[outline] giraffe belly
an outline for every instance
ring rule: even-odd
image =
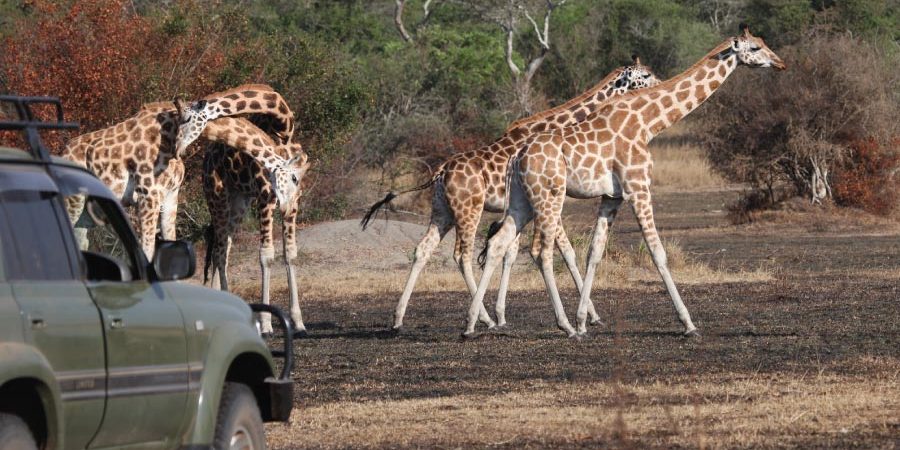
[[[505,208],[505,199],[504,195],[487,195],[485,201],[484,210],[490,212],[500,213],[504,212]]]
[[[592,175],[586,171],[581,170],[577,170],[567,177],[566,191],[566,195],[573,198],[584,199],[594,198],[602,196],[618,197],[622,197],[622,188],[618,178],[611,172],[606,172],[600,176]]]

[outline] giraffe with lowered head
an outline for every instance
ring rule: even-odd
[[[207,249],[204,271],[204,284],[208,279],[209,271],[212,267],[212,284],[228,291],[227,267],[233,234],[240,225],[251,202],[255,200],[260,226],[260,243],[259,254],[262,277],[261,299],[264,304],[270,304],[270,267],[275,257],[273,234],[275,208],[279,207],[282,217],[284,262],[287,272],[291,306],[292,328],[301,333],[305,331],[299,304],[295,262],[297,257],[296,222],[302,190],[300,184],[309,166],[307,155],[299,143],[277,143],[248,119],[223,117],[208,123],[202,134],[217,138],[206,147],[203,166],[203,187],[212,222],[207,231]],[[271,316],[265,312],[261,317],[261,332],[272,333]]]
[[[684,328],[684,335],[699,335],[668,271],[666,254],[655,227],[650,190],[652,160],[647,145],[654,137],[687,115],[713,94],[739,65],[785,69],[785,64],[760,38],[751,35],[748,26],[741,24],[739,35],[724,41],[683,73],[654,87],[610,99],[582,123],[533,136],[509,165],[510,184],[505,216],[488,241],[486,266],[470,307],[464,336],[472,335],[492,273],[525,225],[534,219],[535,229],[531,253],[543,276],[559,327],[571,337],[584,333],[592,281],[606,245],[610,226],[622,201],[630,202],[642,231],[643,237]],[[587,261],[584,283],[577,314],[578,332],[570,325],[561,303],[552,268],[552,243],[560,231],[560,219],[563,203],[567,195],[578,198],[602,198]]]
[[[62,156],[91,170],[120,197],[124,206],[136,206],[136,214],[132,219],[143,249],[149,259],[153,255],[156,233],[162,214],[162,231],[165,239],[174,239],[178,192],[184,177],[184,166],[181,160],[186,146],[177,151],[175,143],[180,124],[192,117],[183,115],[189,108],[177,101],[173,102],[158,102],[144,105],[139,112],[124,121],[106,128],[75,137],[66,144]],[[73,221],[80,216],[83,206],[74,195],[66,206]],[[263,85],[249,85],[258,92],[275,95],[277,112],[284,101],[278,93]],[[229,111],[234,114],[247,114],[259,111],[248,110],[246,103],[243,109],[233,108]],[[235,89],[247,90],[246,85]],[[84,239],[83,233],[79,233],[79,239]]]
[[[421,190],[433,185],[431,222],[425,235],[416,247],[415,258],[404,290],[395,310],[393,329],[401,329],[409,300],[418,277],[435,249],[450,229],[456,228],[455,258],[471,295],[475,292],[476,285],[472,269],[472,260],[475,238],[482,211],[500,212],[504,209],[506,167],[509,160],[530,135],[571,125],[584,120],[604,100],[633,90],[655,85],[659,81],[646,66],[642,65],[636,55],[631,65],[617,68],[598,83],[580,95],[557,107],[515,122],[507,129],[503,136],[490,145],[454,155],[439,167],[429,182],[419,187],[398,193],[390,193],[372,207],[362,222],[364,229],[376,211],[400,194]],[[505,257],[496,311],[499,326],[505,326],[505,298],[508,290],[509,274],[517,253],[517,246],[512,246]],[[565,234],[561,231],[556,241],[577,287],[581,290],[582,280],[575,263],[575,252]],[[479,311],[479,318],[491,328],[495,325],[483,307]],[[592,304],[588,307],[595,322],[599,320]]]

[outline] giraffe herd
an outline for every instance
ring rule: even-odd
[[[525,225],[535,222],[531,255],[543,276],[559,328],[572,338],[585,334],[587,321],[601,322],[589,294],[617,211],[624,201],[632,205],[645,241],[687,335],[699,335],[669,273],[665,252],[654,224],[650,188],[653,162],[647,145],[657,135],[690,113],[715,92],[738,66],[786,68],[781,59],[743,24],[739,35],[725,40],[683,73],[662,82],[635,57],[629,66],[618,68],[582,94],[557,107],[512,123],[501,137],[490,145],[453,155],[438,168],[425,185],[398,193],[390,193],[363,217],[363,229],[378,210],[402,193],[432,188],[432,220],[417,247],[408,279],[394,312],[393,330],[400,330],[415,283],[438,244],[452,228],[456,233],[454,258],[472,296],[464,336],[472,336],[479,319],[489,328],[506,326],[505,309],[511,267],[517,255],[519,237]],[[275,259],[273,232],[276,208],[282,216],[284,258],[290,294],[292,326],[304,332],[296,280],[296,224],[303,179],[310,165],[306,152],[294,138],[294,114],[280,94],[265,84],[242,85],[186,104],[179,101],[146,104],[135,115],[118,124],[74,138],[64,147],[63,156],[92,170],[128,206],[134,206],[133,224],[146,255],[152,255],[158,227],[164,240],[174,239],[179,190],[183,181],[188,147],[201,136],[208,141],[203,158],[203,188],[212,222],[207,231],[205,283],[212,268],[212,285],[228,290],[227,268],[232,237],[253,202],[260,221],[261,298],[269,304],[270,268]],[[583,278],[576,264],[575,253],[560,222],[565,197],[601,199]],[[553,269],[553,247],[558,248],[580,294],[574,328],[568,320],[557,289]],[[483,211],[503,212],[503,218],[491,226],[483,257],[483,271],[477,284],[472,265],[477,229]],[[494,321],[482,304],[494,270],[503,263]],[[74,224],[84,203],[74,196],[66,204]],[[261,332],[272,332],[271,317],[261,317]],[[87,240],[86,232],[75,230],[80,241]]]

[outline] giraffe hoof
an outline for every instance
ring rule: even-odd
[[[590,321],[590,325],[595,326],[604,327],[607,325],[598,318],[597,319],[593,319]]]
[[[576,333],[572,332],[574,333],[568,335],[568,338],[577,341],[581,341],[584,337],[584,335]]]
[[[298,338],[305,338],[309,336],[309,334],[305,328],[301,329],[295,330],[293,332],[293,338],[297,339]]]
[[[693,329],[685,332],[683,336],[696,339],[698,339],[702,337],[698,330],[697,329]]]
[[[461,334],[461,338],[464,340],[472,340],[478,337],[479,336],[477,332],[471,331],[473,332],[465,332]]]

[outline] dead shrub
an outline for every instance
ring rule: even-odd
[[[887,144],[898,135],[898,75],[889,69],[889,60],[865,42],[845,36],[813,33],[801,43],[778,51],[788,63],[789,70],[777,74],[767,70],[739,70],[711,101],[701,114],[707,133],[702,142],[714,169],[732,180],[749,183],[753,192],[745,203],[747,207],[759,207],[762,200],[771,205],[778,201],[780,191],[809,198],[815,203],[833,198],[842,205],[882,209],[891,201],[892,189],[884,189],[886,176],[897,168],[896,146]],[[863,151],[853,148],[861,142],[872,142]],[[833,185],[841,193],[835,195]]]
[[[870,138],[856,141],[850,144],[850,153],[836,169],[833,190],[834,198],[837,204],[859,207],[873,214],[888,215],[895,209],[900,199],[897,192],[897,181],[895,175],[900,164],[900,153],[897,148],[900,144],[900,139],[893,140],[890,144],[893,148],[885,149],[883,144],[874,139]]]

